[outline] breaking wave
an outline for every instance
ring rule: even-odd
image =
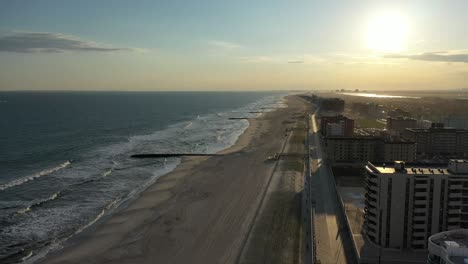
[[[65,162],[55,167],[45,170],[33,175],[17,179],[14,180],[2,185],[0,185],[0,191],[1,191],[14,187],[19,186],[27,182],[32,181],[43,176],[45,176],[58,171],[65,168],[71,164],[70,160]]]

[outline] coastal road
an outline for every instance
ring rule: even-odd
[[[334,181],[333,176],[325,162],[321,146],[321,137],[318,132],[318,127],[316,118],[316,114],[311,116],[311,122],[309,140],[311,149],[310,153],[311,157],[311,191],[315,201],[315,239],[317,260],[321,263],[354,263],[352,257],[352,243],[344,231],[344,220],[342,217],[337,197],[335,191]]]

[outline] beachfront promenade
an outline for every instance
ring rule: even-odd
[[[324,155],[321,148],[321,138],[316,118],[316,113],[311,116],[310,121],[309,139],[311,176],[310,185],[312,199],[311,204],[311,210],[315,211],[313,222],[315,232],[314,241],[316,248],[316,253],[317,263],[355,263],[353,256],[353,245],[350,237],[345,231],[345,221],[337,198],[333,176],[328,166],[325,164]]]

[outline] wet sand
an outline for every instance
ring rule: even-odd
[[[145,191],[126,208],[115,214],[95,228],[92,232],[87,232],[79,242],[47,256],[41,263],[236,263],[253,221],[256,212],[275,166],[275,162],[265,162],[266,157],[273,155],[281,150],[285,139],[285,130],[297,114],[303,111],[305,102],[291,95],[287,100],[288,107],[279,109],[255,119],[249,120],[251,124],[234,146],[222,152],[226,154],[222,156],[186,158],[174,171],[162,177]]]

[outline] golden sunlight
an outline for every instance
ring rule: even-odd
[[[387,12],[376,15],[369,20],[367,34],[367,47],[373,50],[383,52],[400,52],[406,48],[409,26],[408,19],[399,13],[391,12]]]

